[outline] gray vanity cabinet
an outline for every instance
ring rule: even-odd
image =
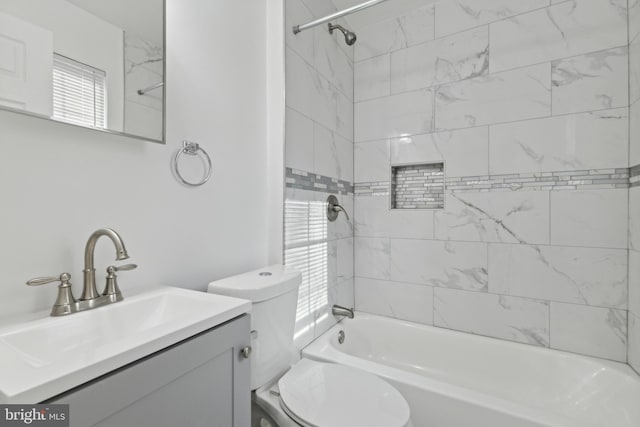
[[[99,426],[104,427],[250,427],[250,361],[242,356],[241,351],[249,342],[250,330],[249,315],[245,315],[195,336],[54,398],[46,403],[70,403],[70,417],[71,427]]]

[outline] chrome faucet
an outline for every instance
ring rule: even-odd
[[[341,306],[337,305],[333,305],[332,310],[332,314],[335,316],[345,316],[351,319],[355,318],[354,317],[354,309],[352,308],[348,308]]]
[[[129,258],[127,251],[121,238],[118,233],[111,229],[105,228],[96,231],[90,236],[86,244],[84,257],[85,265],[83,272],[84,274],[84,285],[82,295],[80,300],[93,300],[100,297],[96,287],[95,280],[94,255],[96,245],[99,238],[103,236],[109,237],[114,244],[116,249],[116,260],[124,260]]]
[[[116,260],[123,260],[129,258],[121,237],[112,229],[104,228],[96,231],[89,237],[85,249],[84,287],[81,298],[77,301],[71,292],[70,273],[63,273],[57,277],[42,277],[29,280],[26,285],[35,286],[55,282],[60,282],[57,299],[51,311],[51,316],[60,316],[91,309],[104,305],[120,301],[124,299],[118,287],[116,272],[135,269],[138,265],[132,264],[121,266],[108,266],[107,271],[106,285],[103,293],[99,294],[96,288],[95,278],[94,257],[95,248],[99,237],[108,236],[114,244],[116,249]]]

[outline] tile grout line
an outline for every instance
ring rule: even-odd
[[[550,115],[531,117],[511,121],[486,123],[473,126],[450,128],[435,129],[429,132],[423,132],[401,136],[397,135],[393,135],[381,138],[361,140],[354,140],[354,144],[363,144],[391,140],[407,137],[436,134],[448,132],[461,131],[471,129],[476,129],[489,126],[493,127],[502,126],[532,121],[574,116],[591,114],[617,110],[626,110],[628,116],[628,108],[624,106],[619,107],[591,110],[587,110],[560,114],[553,116]],[[289,106],[287,106],[297,112],[297,110]],[[420,91],[411,91],[415,93]]]
[[[377,277],[359,275],[354,277],[385,282],[399,283],[408,285],[428,287],[435,289],[441,289],[449,290],[453,292],[477,295],[489,295],[501,297],[517,298],[533,302],[544,303],[550,308],[551,303],[569,305],[576,307],[585,307],[600,310],[612,310],[620,312],[628,311],[626,309],[613,306],[597,305],[593,305],[582,303],[573,302],[556,299],[550,299],[539,297],[524,296],[511,293],[500,293],[487,291],[441,286],[426,283],[422,283],[398,280]],[[548,320],[550,324],[550,318]]]
[[[612,251],[618,252],[627,251],[627,249],[623,247],[584,246],[582,245],[552,244],[548,243],[520,243],[515,241],[511,242],[497,241],[475,240],[440,239],[438,238],[423,238],[417,237],[413,238],[405,237],[397,237],[386,235],[368,235],[358,234],[354,237],[366,239],[375,239],[388,238],[393,240],[412,241],[430,241],[448,243],[446,242],[474,245],[483,244],[497,246],[501,245],[504,246],[508,245],[513,246],[526,246],[550,248],[581,249],[593,250]]]
[[[627,124],[628,128],[627,137],[627,157],[630,168],[630,177],[632,168],[631,165],[631,90],[631,53],[630,24],[629,0],[627,0],[627,68],[627,75],[628,79],[627,83],[628,95],[628,115],[629,119]],[[629,364],[629,307],[630,283],[629,278],[630,274],[630,238],[631,216],[630,204],[631,200],[631,193],[630,189],[627,193],[627,311],[626,334],[626,348],[625,361]]]
[[[311,63],[300,54],[297,50],[293,49],[290,45],[286,45],[300,60],[304,62],[307,67],[312,69],[318,76],[326,81],[330,85],[333,90],[346,98],[353,103],[354,101],[353,99],[349,99],[347,95],[343,91],[343,90],[339,88],[333,79],[326,77],[324,73],[320,72],[316,66],[316,65]],[[315,50],[315,38],[314,40],[314,52]],[[285,52],[285,58],[286,56],[286,50]]]
[[[551,191],[549,191],[548,198],[548,210],[549,226],[548,241],[551,246],[552,240],[552,208],[551,206],[552,202]]]
[[[628,45],[617,45],[610,47],[564,57],[552,58],[542,61],[534,63],[522,65],[515,67],[492,72],[489,65],[489,72],[479,76],[470,77],[438,83],[427,86],[396,92],[391,92],[390,96],[399,95],[405,93],[434,88],[438,88],[442,86],[458,84],[469,80],[478,79],[489,76],[494,76],[503,73],[512,72],[559,61],[563,61],[584,56],[591,55],[617,49],[623,49],[628,47]],[[353,102],[357,104],[386,97],[384,96],[377,96],[358,100]],[[380,55],[373,58],[378,58],[391,54],[388,52]],[[407,49],[399,49],[390,53],[398,52]],[[370,61],[370,59],[359,61],[360,62]],[[489,43],[487,46],[490,47]]]
[[[505,21],[523,15],[543,10],[564,3],[574,0],[564,0],[557,3],[544,6],[519,13],[484,23],[479,25],[475,25],[467,28],[440,36],[436,36],[436,7],[434,7],[434,30],[433,32],[434,38],[430,40],[426,40],[422,42],[395,49],[379,54],[357,60],[356,61],[354,56],[354,62],[360,62],[381,56],[386,54],[432,42],[474,30],[476,30],[485,26],[490,26],[496,23]],[[376,25],[379,25],[383,22],[398,19],[397,18],[390,18],[361,27],[359,30]]]

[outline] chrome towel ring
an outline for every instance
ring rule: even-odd
[[[173,164],[175,172],[180,181],[185,184],[191,186],[200,186],[206,183],[210,179],[213,170],[212,163],[211,159],[208,154],[199,144],[192,142],[187,141],[183,141],[183,146],[175,155]],[[206,174],[204,178],[200,182],[194,183],[188,181],[184,179],[179,170],[178,163],[180,156],[183,154],[194,156],[198,155],[199,150],[207,160],[208,166]]]

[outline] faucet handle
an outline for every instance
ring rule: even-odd
[[[55,302],[52,308],[51,313],[52,316],[60,316],[69,314],[73,312],[77,311],[76,301],[72,293],[70,280],[72,276],[68,273],[63,273],[58,277],[41,277],[32,279],[26,282],[27,285],[32,286],[38,286],[55,282],[60,282],[58,289],[58,294]]]
[[[339,204],[338,200],[335,195],[330,195],[327,199],[327,217],[330,222],[332,222],[336,220],[338,216],[339,212],[343,212],[345,215],[347,220],[350,220],[349,216],[347,212],[344,207]]]
[[[32,279],[25,283],[29,286],[38,286],[47,284],[55,282],[61,282],[60,287],[66,286],[70,286],[70,282],[71,276],[69,273],[63,273],[58,277],[40,277]]]
[[[138,267],[137,264],[125,264],[127,265],[117,266],[109,266],[107,269],[107,273],[111,273],[119,271],[126,271],[135,269]]]
[[[102,295],[109,297],[113,301],[121,301],[123,297],[117,283],[117,277],[115,273],[119,271],[126,271],[135,269],[138,266],[135,264],[127,264],[120,266],[111,266],[107,267],[107,271],[106,284],[104,291]]]

